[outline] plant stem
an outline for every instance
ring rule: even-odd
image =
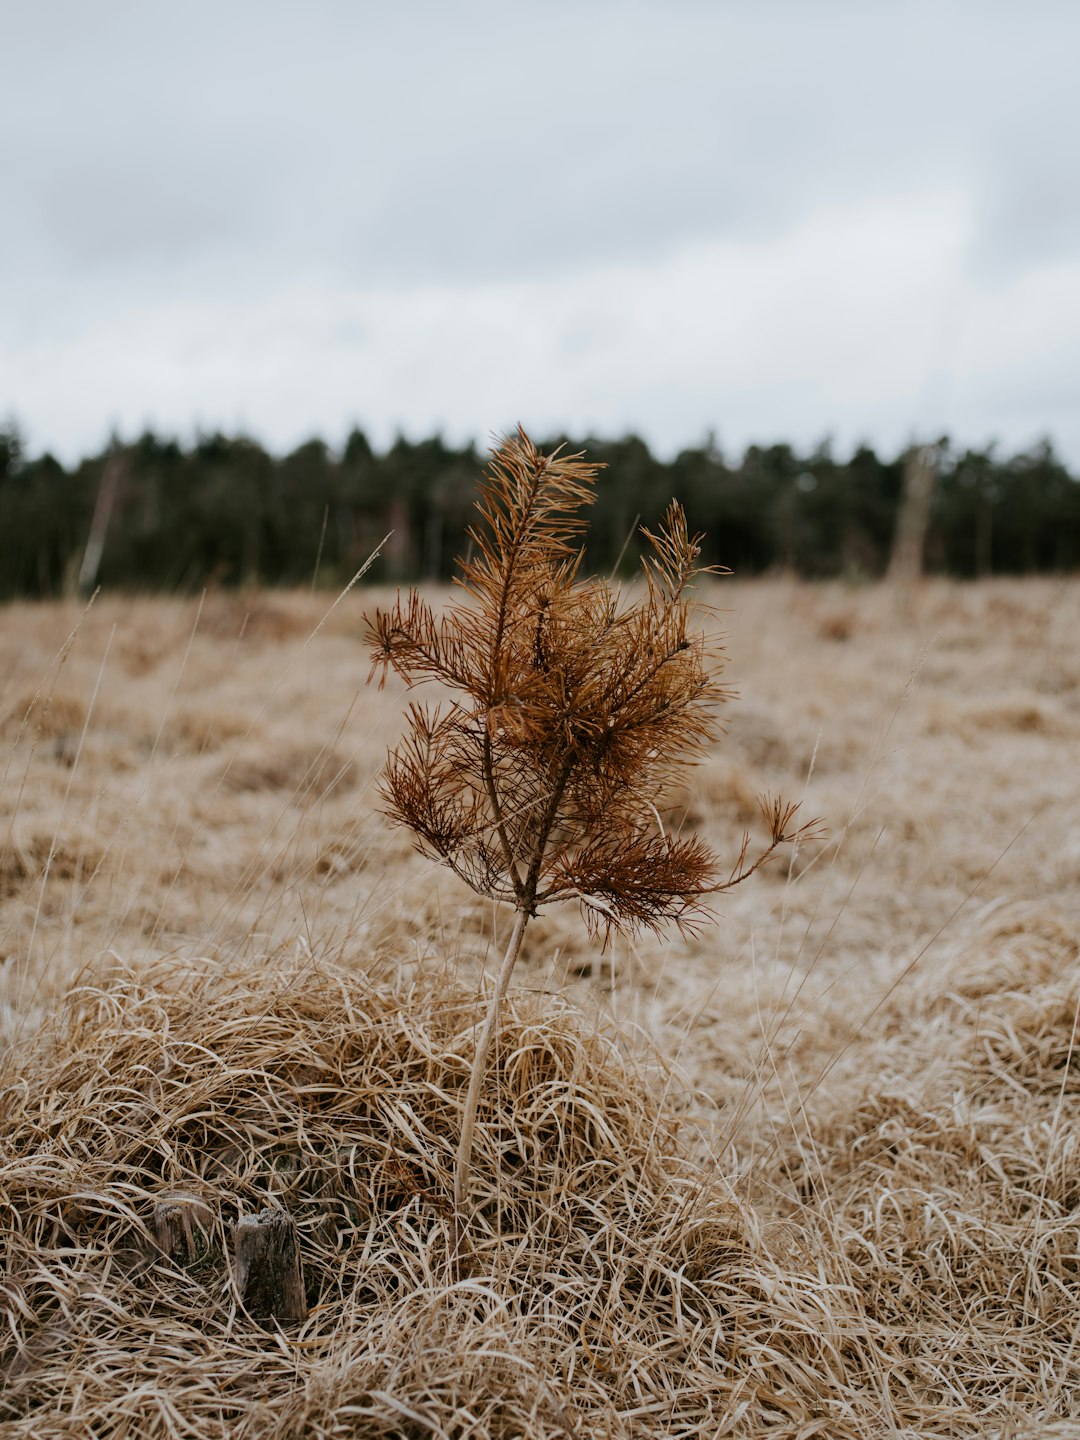
[[[471,1170],[472,1147],[481,1086],[484,1078],[495,1028],[512,971],[520,950],[524,931],[530,917],[526,909],[519,907],[511,935],[497,976],[495,989],[478,1040],[466,1100],[456,1161],[454,1184],[454,1205],[456,1226],[460,1228],[468,1181]]]

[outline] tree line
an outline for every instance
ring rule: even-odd
[[[343,584],[388,534],[373,580],[446,580],[462,547],[485,457],[473,444],[455,448],[439,435],[414,441],[401,436],[381,452],[356,428],[338,452],[315,438],[278,457],[247,436],[203,435],[188,444],[150,432],[66,467],[48,453],[30,457],[15,426],[0,427],[0,598],[57,596],[93,585],[187,592],[209,585]],[[747,576],[782,567],[807,577],[875,578],[885,573],[894,542],[910,456],[881,457],[867,444],[841,460],[826,443],[805,454],[786,444],[752,445],[736,460],[709,442],[662,461],[639,436],[618,439],[548,437],[543,449],[561,442],[604,464],[588,541],[589,567],[608,574],[636,563],[639,523],[654,523],[673,496],[681,499],[692,525],[707,535],[705,560]],[[922,550],[926,570],[961,577],[1080,569],[1080,483],[1046,442],[1009,457],[987,449],[958,449],[944,439],[929,449],[935,473]]]

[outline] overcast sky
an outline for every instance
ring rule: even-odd
[[[67,460],[149,425],[189,438],[196,428],[243,429],[279,449],[318,433],[335,445],[356,422],[382,445],[398,430],[481,440],[519,421],[537,432],[641,433],[665,455],[714,431],[723,448],[783,438],[807,446],[830,434],[841,452],[863,438],[886,450],[936,434],[1015,449],[1049,434],[1074,467],[1080,459],[1080,4],[805,0],[538,0],[534,3],[188,0],[182,5],[146,0],[0,0],[0,415],[17,418],[33,451],[50,448]]]

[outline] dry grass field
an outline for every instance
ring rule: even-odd
[[[716,583],[729,654],[726,733],[670,812],[734,860],[759,792],[778,789],[824,821],[828,833],[722,898],[716,924],[693,936],[598,946],[571,908],[530,925],[480,1112],[473,1180],[479,1207],[468,1265],[448,1266],[453,1149],[486,978],[510,921],[421,856],[379,813],[377,775],[400,730],[401,687],[367,688],[361,614],[377,597],[265,593],[186,600],[101,597],[93,607],[16,605],[0,611],[0,1435],[7,1437],[657,1437],[1080,1436],[1080,582],[927,583],[912,593],[778,581]],[[239,1306],[227,1259],[232,1223],[273,1203],[295,1219],[310,1311],[302,1323],[260,1323]],[[162,1255],[153,1238],[154,1204],[179,1188],[203,1203],[186,1263]]]

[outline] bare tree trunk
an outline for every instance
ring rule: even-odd
[[[935,482],[938,447],[930,445],[914,446],[907,454],[904,476],[904,486],[887,576],[890,581],[904,586],[919,579],[923,572],[925,540],[929,522]]]
[[[107,459],[99,485],[87,543],[77,581],[77,588],[80,593],[85,593],[92,589],[96,580],[120,483],[126,468],[126,462],[123,452],[116,450]]]

